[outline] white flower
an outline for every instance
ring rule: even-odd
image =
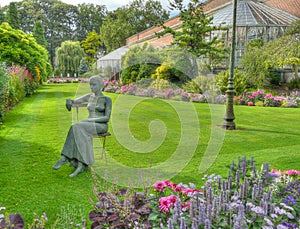
[[[294,216],[289,212],[286,213],[286,214],[289,219],[294,219]]]
[[[280,205],[287,209],[292,210],[293,212],[294,209],[293,208],[289,206],[284,203],[280,203]]]
[[[0,214],[0,219],[3,219],[5,217],[4,214]]]
[[[3,210],[7,209],[4,207],[0,207],[0,211]]]
[[[271,228],[273,228],[274,225],[273,224],[271,220],[266,217],[264,217],[264,221],[270,226],[267,227],[272,226]]]

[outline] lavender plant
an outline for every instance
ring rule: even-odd
[[[299,204],[299,190],[300,172],[295,170],[292,177],[286,173],[278,174],[271,171],[268,163],[264,163],[259,171],[252,157],[250,161],[245,158],[239,158],[237,163],[233,162],[229,168],[228,175],[226,179],[216,175],[205,176],[206,181],[203,187],[203,193],[199,192],[191,192],[189,198],[190,203],[188,212],[186,207],[183,207],[181,198],[172,197],[177,200],[165,215],[164,211],[160,211],[161,216],[157,218],[153,228],[166,228],[173,229],[178,228],[183,229],[190,228],[194,229],[201,228],[234,228],[238,229],[251,228],[299,228],[300,219]],[[283,174],[289,178],[282,179]],[[277,187],[276,191],[273,187]]]

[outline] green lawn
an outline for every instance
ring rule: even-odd
[[[97,173],[121,184],[127,184],[140,185],[140,179],[144,183],[148,183],[156,179],[171,179],[175,182],[194,182],[200,186],[203,173],[214,173],[226,176],[227,166],[240,156],[254,156],[258,164],[268,161],[272,168],[283,169],[295,169],[300,170],[300,109],[294,108],[274,108],[235,106],[235,111],[237,130],[233,131],[224,131],[221,127],[224,110],[224,105],[213,105],[188,103],[110,94],[113,100],[113,111],[110,125],[111,137],[107,138],[106,149],[107,162],[101,158],[101,145],[98,139],[94,140],[96,162],[94,168]],[[86,218],[92,207],[89,201],[89,197],[93,196],[92,187],[92,176],[90,170],[72,179],[67,176],[74,171],[67,165],[56,171],[52,170],[52,165],[58,160],[68,130],[72,121],[76,121],[76,112],[68,112],[65,107],[65,99],[84,94],[89,91],[87,85],[71,84],[54,84],[43,86],[36,95],[23,101],[5,115],[5,123],[1,126],[0,139],[0,182],[1,186],[0,205],[5,207],[8,212],[13,213],[20,212],[24,217],[27,224],[31,223],[35,212],[39,215],[46,211],[51,226],[57,218],[67,218],[71,221],[80,222],[82,217]],[[79,111],[79,119],[85,118],[87,114],[84,108]],[[64,216],[64,211],[68,212],[69,216]]]

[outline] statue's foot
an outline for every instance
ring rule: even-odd
[[[55,170],[57,170],[63,166],[64,164],[68,163],[68,159],[67,158],[63,156],[63,157],[60,158],[52,168]]]
[[[73,177],[74,177],[80,173],[85,171],[87,168],[88,167],[80,162],[78,162],[78,166],[75,171],[71,174],[68,176],[72,178]]]
[[[76,160],[71,160],[70,163],[70,167],[74,167],[77,168],[78,166],[78,161]]]

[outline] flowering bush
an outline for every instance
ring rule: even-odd
[[[194,229],[203,228],[276,228],[280,229],[299,228],[300,220],[300,171],[292,170],[280,172],[270,170],[268,163],[264,163],[260,171],[258,171],[253,158],[249,161],[244,158],[239,160],[237,164],[234,161],[230,167],[226,180],[216,175],[204,176],[205,183],[202,188],[203,192],[196,189],[194,185],[187,186],[182,184],[176,185],[169,181],[159,181],[154,184],[155,202],[152,201],[150,206],[153,210],[149,217],[149,221],[153,224],[153,228],[178,228],[183,229],[190,228]]]

